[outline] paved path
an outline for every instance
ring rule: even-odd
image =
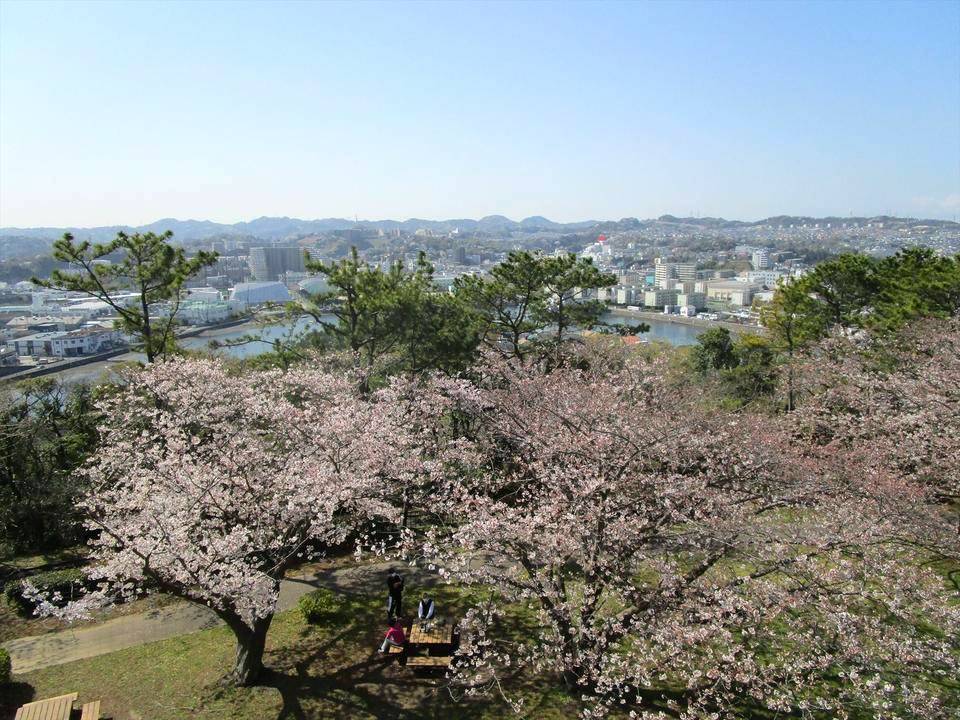
[[[41,635],[14,639],[2,644],[11,654],[13,674],[20,674],[43,668],[112,652],[122,649],[214,627],[222,623],[209,608],[186,602],[179,602],[150,612],[121,616],[98,624]],[[320,570],[309,574],[294,575],[281,583],[278,611],[294,608],[301,596],[320,586],[348,593],[381,592],[385,586],[385,575],[390,567],[398,566],[406,578],[408,587],[436,584],[439,580],[437,576],[424,570],[393,563],[377,563],[344,568]]]

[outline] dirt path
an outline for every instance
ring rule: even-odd
[[[112,652],[126,648],[218,626],[221,622],[210,609],[192,603],[180,602],[150,612],[122,616],[97,624],[43,635],[18,638],[2,643],[11,655],[13,673],[20,674],[43,668]],[[295,607],[300,597],[319,586],[345,593],[385,594],[385,576],[390,567],[399,566],[409,586],[433,585],[439,582],[439,576],[424,570],[391,563],[375,563],[342,568],[323,569],[310,573],[291,576],[281,584],[278,612]]]

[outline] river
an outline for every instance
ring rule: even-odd
[[[303,317],[295,322],[288,322],[272,325],[259,325],[255,323],[247,323],[226,328],[207,331],[197,336],[181,339],[180,346],[191,350],[208,350],[216,354],[237,358],[251,357],[269,351],[276,340],[291,340],[310,328],[319,326],[312,318]],[[234,345],[227,345],[227,343],[244,341],[250,338],[260,338],[257,340]],[[218,343],[219,347],[211,348],[211,341]],[[328,319],[335,320],[332,314]]]
[[[698,336],[708,328],[704,327],[677,323],[645,317],[632,317],[619,313],[608,313],[603,318],[604,322],[611,324],[624,324],[635,325],[641,322],[645,323],[650,327],[649,331],[640,335],[641,339],[652,341],[659,341],[678,346],[683,346],[696,344]]]

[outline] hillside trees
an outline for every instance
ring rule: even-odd
[[[717,413],[706,417],[694,399],[667,381],[664,360],[584,358],[546,373],[531,363],[488,365],[478,388],[447,382],[442,387],[472,428],[440,450],[444,462],[456,470],[435,497],[452,521],[430,532],[420,551],[452,581],[484,587],[491,600],[472,609],[464,622],[458,678],[474,691],[498,687],[503,675],[523,668],[554,673],[598,716],[617,706],[643,717],[740,717],[744,711],[850,717],[852,707],[891,718],[946,718],[957,708],[938,679],[958,672],[958,609],[941,600],[942,579],[915,565],[897,538],[901,528],[888,519],[900,500],[895,493],[879,492],[869,476],[837,472],[792,448],[790,431],[765,418]],[[498,633],[497,618],[526,607],[534,625],[518,637]]]
[[[76,618],[119,597],[137,595],[147,586],[212,608],[233,632],[237,642],[236,660],[228,681],[242,686],[253,682],[261,669],[265,638],[276,607],[280,583],[289,567],[303,560],[314,547],[338,543],[365,517],[394,512],[382,502],[381,475],[397,472],[396,449],[402,431],[390,422],[392,415],[359,398],[349,376],[308,369],[265,372],[253,377],[231,376],[215,361],[173,360],[125,374],[126,388],[103,401],[102,445],[85,473],[91,488],[81,504],[93,533],[91,578],[102,588],[61,610],[42,600],[42,611]]]
[[[193,258],[187,258],[182,248],[175,248],[168,242],[174,233],[168,231],[159,235],[151,232],[128,234],[120,231],[112,242],[92,245],[88,240],[76,243],[69,232],[54,243],[53,258],[69,265],[73,270],[53,269],[49,280],[33,279],[34,284],[46,287],[84,293],[108,304],[119,317],[119,323],[123,330],[137,338],[149,362],[167,355],[175,346],[174,330],[181,292],[186,280],[204,267],[213,264],[217,254],[200,250]],[[163,301],[171,302],[170,310],[161,317],[157,316],[152,306]],[[122,291],[138,294],[135,302],[129,304],[117,297]],[[118,254],[120,259],[112,261],[108,258]]]
[[[773,397],[777,386],[778,366],[775,349],[767,338],[747,332],[734,339],[726,328],[712,328],[700,334],[695,345],[691,348],[689,357],[692,368],[700,378],[700,382],[708,383],[715,381],[722,400],[726,403],[741,406]]]
[[[835,332],[850,334],[864,331],[874,336],[892,335],[909,323],[925,318],[949,318],[960,312],[960,257],[941,257],[929,248],[908,248],[886,258],[879,259],[857,254],[844,254],[820,264],[804,277],[780,282],[771,304],[761,309],[761,323],[768,329],[772,346],[786,356],[787,410],[794,409],[796,400],[794,360],[799,352],[814,345]]]
[[[699,335],[691,353],[691,361],[695,370],[703,376],[712,371],[730,369],[737,365],[737,358],[734,347],[734,343],[729,330],[723,327],[715,327],[707,330]]]
[[[81,518],[74,504],[84,490],[73,474],[96,445],[97,415],[94,406],[94,393],[88,386],[80,385],[69,388],[48,377],[5,388],[0,403],[0,543],[17,552],[46,552],[64,548],[82,540]]]

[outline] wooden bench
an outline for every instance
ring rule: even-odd
[[[407,667],[420,668],[446,668],[450,663],[452,657],[446,656],[433,656],[420,655],[407,658]]]
[[[78,698],[78,693],[69,694],[30,703],[24,705],[17,710],[15,720],[69,720],[74,701]]]
[[[401,654],[405,652],[405,647],[399,646],[394,646],[389,646],[388,654],[391,655],[397,654]]]
[[[82,706],[80,720],[100,720],[100,700],[90,702],[86,703]]]

